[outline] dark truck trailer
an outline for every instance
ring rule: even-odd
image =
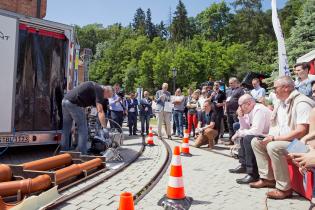
[[[74,76],[76,44],[76,40],[73,26],[66,25],[45,20],[28,17],[14,13],[0,10],[0,67],[1,71],[0,82],[0,147],[28,145],[55,144],[61,139],[62,119],[62,110],[61,103],[63,96],[67,89],[71,89],[75,84]]]

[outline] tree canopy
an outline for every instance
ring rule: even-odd
[[[177,7],[172,16],[172,22],[168,25],[163,22],[154,25],[151,18],[152,14],[150,9],[144,10],[139,7],[136,11],[133,19],[129,26],[123,26],[119,23],[106,27],[99,24],[93,24],[76,28],[81,48],[91,48],[94,54],[90,69],[90,79],[105,84],[121,83],[127,91],[133,91],[140,86],[152,92],[164,82],[172,82],[172,69],[177,68],[176,86],[181,88],[202,83],[210,78],[217,80],[226,80],[231,76],[243,77],[249,71],[270,74],[277,66],[277,44],[271,22],[271,10],[262,11],[261,0],[235,0],[230,4],[224,1],[212,4],[194,17],[189,17],[183,2],[179,0]],[[287,41],[290,64],[294,63],[296,58],[310,50],[315,48],[315,0],[288,0],[283,9],[279,10],[279,15]]]

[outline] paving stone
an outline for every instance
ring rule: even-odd
[[[191,210],[216,210],[220,209],[227,210],[265,210],[265,194],[268,189],[252,189],[247,185],[238,185],[235,181],[235,179],[243,177],[245,175],[232,174],[228,173],[228,169],[236,167],[239,164],[237,160],[228,157],[203,150],[190,147],[191,153],[196,156],[187,158],[187,157],[182,158],[185,191],[187,196],[191,196],[195,200],[191,206]],[[168,171],[150,193],[145,196],[136,206],[137,209],[164,209],[157,206],[156,203],[166,192],[167,184],[169,176],[169,171]],[[298,199],[294,198],[281,201],[268,200],[268,210],[286,210],[297,209],[301,210],[308,209],[309,206],[308,201],[300,197]],[[180,144],[173,141],[168,141],[172,148]]]

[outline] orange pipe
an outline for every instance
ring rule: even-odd
[[[67,167],[56,171],[55,174],[57,184],[59,184],[71,178],[72,177],[80,175],[82,172],[81,168],[77,164],[73,164],[73,165]]]
[[[0,182],[3,182],[10,181],[12,177],[12,173],[11,169],[8,165],[2,164],[0,164]]]
[[[95,168],[99,167],[102,163],[102,160],[100,158],[96,158],[94,159],[93,159],[89,161],[85,162],[81,164],[79,164],[80,167],[82,171],[84,170],[88,171]]]
[[[88,171],[95,168],[99,167],[102,163],[102,161],[100,158],[96,158],[89,161],[85,162],[81,164],[74,164],[65,168],[58,170],[55,172],[56,176],[56,180],[57,184],[59,184],[73,177],[80,175],[84,170]]]
[[[47,189],[51,184],[51,179],[49,175],[40,175],[35,178],[31,179],[26,179],[17,181],[13,181],[5,182],[0,183],[0,196],[12,196],[17,194],[19,190],[20,190],[22,194],[28,194],[33,193]]]
[[[59,155],[51,157],[38,160],[26,163],[23,164],[23,169],[25,170],[29,170],[46,171],[50,169],[51,169],[59,167],[66,165],[68,165],[72,163],[72,158],[70,154],[63,154]]]

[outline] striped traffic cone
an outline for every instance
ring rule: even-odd
[[[184,137],[182,141],[181,148],[181,155],[183,156],[190,157],[192,156],[190,152],[189,145],[189,138]]]
[[[154,143],[153,136],[152,127],[150,127],[149,132],[149,134],[147,140],[147,145],[150,146],[154,146],[155,144]]]
[[[180,199],[184,199],[185,197],[184,187],[182,175],[182,167],[180,155],[180,150],[179,146],[176,146],[174,149],[173,158],[172,158],[170,175],[169,180],[167,192],[167,197],[170,199],[176,199],[176,200]]]
[[[189,197],[186,197],[184,187],[182,170],[182,166],[180,154],[180,146],[175,146],[171,164],[171,166],[170,175],[167,190],[167,194],[158,202],[158,205],[165,207],[169,207],[166,209],[189,209],[190,206],[193,199]]]
[[[189,140],[189,134],[188,129],[185,129],[184,132],[184,138],[188,138]]]

